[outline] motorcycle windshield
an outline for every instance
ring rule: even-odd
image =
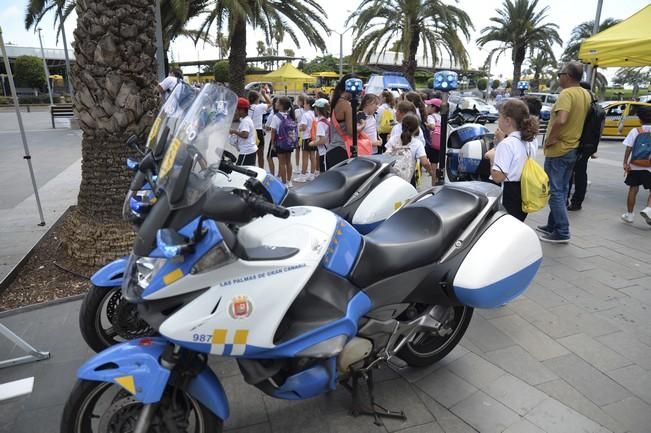
[[[186,83],[181,81],[176,86],[163,105],[153,124],[147,139],[146,145],[147,149],[152,151],[153,155],[158,159],[164,155],[166,145],[176,132],[177,128],[198,94],[198,90]]]
[[[219,84],[208,84],[201,90],[179,126],[175,135],[168,145],[159,171],[157,187],[162,189],[167,194],[172,210],[194,205],[210,187],[213,176],[218,173],[224,150],[229,144],[229,132],[237,104],[237,94]]]

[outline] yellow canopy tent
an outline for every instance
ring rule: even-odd
[[[304,84],[316,83],[316,78],[302,72],[289,63],[287,63],[278,69],[268,74],[264,75],[264,80],[272,82],[278,93],[286,87],[288,91],[302,91]]]
[[[614,26],[603,31],[585,40],[581,45],[578,58],[583,62],[600,68],[611,67],[635,67],[651,65],[651,4],[650,4],[627,19]]]

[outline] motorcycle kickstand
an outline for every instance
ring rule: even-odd
[[[372,369],[365,372],[355,372],[352,376],[352,386],[344,383],[345,388],[351,392],[352,396],[352,405],[351,414],[355,417],[362,415],[374,416],[374,425],[382,426],[383,424],[379,418],[382,417],[406,420],[407,418],[404,411],[393,411],[386,408],[375,402],[374,393],[374,383]],[[369,395],[370,406],[365,405],[361,401],[359,390],[360,385],[359,381],[360,377],[366,379]]]

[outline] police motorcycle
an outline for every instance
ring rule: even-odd
[[[212,179],[215,186],[243,189],[246,181],[253,177],[258,180],[256,192],[266,198],[269,202],[286,206],[308,205],[329,209],[353,225],[362,234],[370,232],[400,207],[417,194],[416,189],[406,180],[392,173],[393,159],[380,156],[348,159],[298,190],[290,190],[276,178],[262,169],[252,166],[240,167],[235,164],[237,151],[226,141],[220,168]],[[99,352],[114,344],[134,338],[153,335],[154,331],[139,315],[135,307],[123,297],[121,287],[128,258],[122,256],[98,270],[91,278],[92,285],[83,300],[79,315],[80,328],[84,340],[94,351]],[[136,171],[123,207],[123,217],[137,228],[143,223],[157,199],[154,189],[161,160],[168,146],[178,145],[173,138],[196,95],[195,89],[179,84],[164,105],[149,134],[146,149],[140,162],[129,161],[129,166]],[[198,127],[210,120],[199,116],[188,121],[187,126]]]
[[[319,396],[347,383],[353,390],[353,414],[404,417],[404,413],[382,409],[373,398],[373,370],[383,362],[396,367],[429,365],[447,355],[462,338],[475,308],[492,308],[505,304],[526,290],[541,264],[542,252],[538,238],[531,228],[500,210],[500,188],[478,181],[433,188],[418,195],[364,237],[340,216],[326,209],[309,206],[285,207],[272,203],[256,192],[258,180],[252,177],[243,189],[218,187],[213,184],[223,162],[223,149],[236,105],[236,95],[220,86],[201,94],[186,117],[191,120],[206,113],[211,121],[200,129],[182,128],[167,150],[158,175],[159,196],[139,230],[126,270],[122,288],[127,299],[137,304],[139,313],[160,335],[128,341],[105,349],[82,365],[62,415],[61,433],[182,431],[187,432],[220,432],[229,415],[228,399],[215,373],[207,365],[208,355],[235,357],[246,382],[275,398],[297,400]],[[368,381],[369,400],[360,398],[359,382]]]
[[[494,135],[484,126],[485,120],[479,111],[474,108],[470,109],[457,107],[448,121],[450,127],[447,144],[446,174],[450,181],[488,181],[490,174],[490,164],[484,157],[485,153],[492,148]]]

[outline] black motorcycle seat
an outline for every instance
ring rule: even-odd
[[[328,209],[333,209],[344,205],[350,197],[380,166],[379,162],[364,158],[356,158],[349,160],[345,164],[327,171],[297,190],[290,190],[282,206],[313,206]]]
[[[485,196],[466,190],[454,188],[444,188],[435,195],[402,208],[374,230],[364,237],[363,247],[355,267],[351,274],[350,279],[356,286],[362,288],[388,277],[438,261],[444,253],[461,234],[468,225],[479,213],[487,201]]]

